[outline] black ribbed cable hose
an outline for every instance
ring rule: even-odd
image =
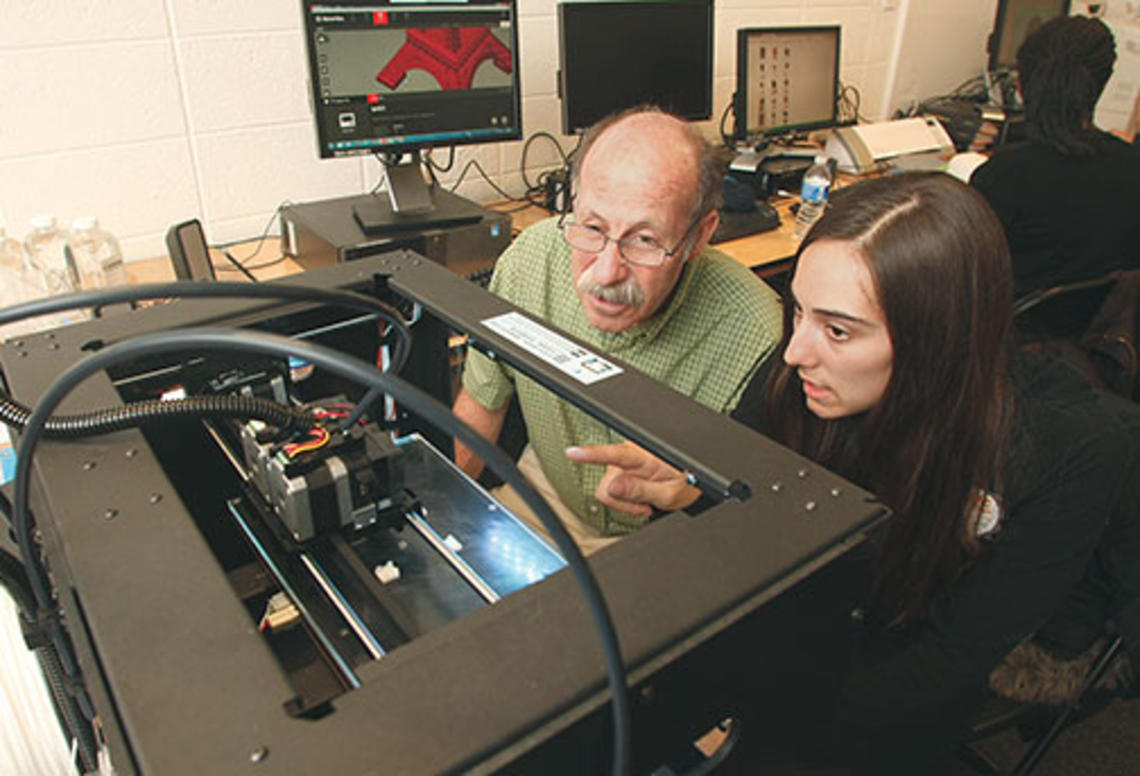
[[[198,396],[175,400],[147,400],[80,414],[51,416],[45,427],[45,435],[51,438],[76,438],[107,433],[178,418],[236,418],[261,420],[279,429],[303,431],[313,427],[315,420],[309,411],[257,397],[226,395]],[[0,422],[23,430],[32,411],[10,398],[0,393]]]

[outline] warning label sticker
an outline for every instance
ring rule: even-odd
[[[623,369],[517,312],[511,312],[483,320],[483,325],[573,378],[586,385],[620,374]]]

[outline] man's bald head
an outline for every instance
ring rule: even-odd
[[[573,192],[579,191],[583,169],[597,165],[615,175],[627,170],[631,175],[650,170],[658,171],[661,185],[677,188],[676,196],[688,198],[690,220],[696,220],[719,206],[722,201],[723,160],[693,125],[656,107],[643,106],[612,115],[598,122],[587,131],[571,162]]]

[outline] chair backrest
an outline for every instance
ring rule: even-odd
[[[1069,283],[1034,292],[1016,301],[1013,310],[1015,326],[1019,337],[1023,343],[1037,343],[1058,340],[1075,340],[1084,334],[1095,316],[1101,308],[1117,280],[1119,273],[1115,272],[1105,276]]]
[[[1137,342],[1140,337],[1140,270],[1127,270],[1119,273],[1117,281],[1079,341],[1080,347],[1092,360],[1106,387],[1118,394],[1140,402],[1140,365],[1137,350]]]

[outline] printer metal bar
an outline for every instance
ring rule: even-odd
[[[389,286],[417,301],[455,329],[468,334],[470,344],[512,366],[613,429],[663,458],[670,464],[692,474],[698,486],[718,500],[747,499],[751,488],[732,471],[740,464],[728,445],[702,445],[693,441],[708,435],[709,417],[719,417],[719,413],[702,406],[664,384],[604,353],[600,357],[621,367],[621,373],[587,385],[571,377],[536,356],[520,344],[489,327],[486,320],[511,312],[519,312],[545,328],[550,326],[497,297],[488,294],[434,264],[409,254],[391,255],[384,260],[392,273]],[[551,329],[552,334],[573,341],[586,351],[597,350],[560,331]],[[702,450],[699,456],[688,452],[695,448]]]

